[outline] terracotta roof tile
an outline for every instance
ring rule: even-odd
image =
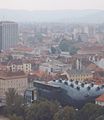
[[[22,46],[20,45],[15,48],[14,49],[14,50],[18,51],[31,52],[33,51],[33,49],[26,46]]]
[[[101,97],[96,98],[96,101],[104,102],[104,94],[100,96]]]

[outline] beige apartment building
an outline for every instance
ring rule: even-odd
[[[28,81],[27,76],[23,75],[19,76],[15,76],[7,77],[0,77],[0,97],[4,97],[5,96],[5,92],[8,91],[9,88],[13,88],[19,93],[17,94],[23,95],[25,91],[28,87]]]

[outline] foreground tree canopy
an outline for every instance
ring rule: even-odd
[[[75,120],[75,115],[76,113],[74,108],[72,107],[67,106],[57,112],[54,116],[54,120]]]
[[[53,118],[54,114],[58,111],[58,107],[59,107],[57,103],[46,101],[42,101],[40,102],[36,102],[31,105],[27,110],[26,112],[27,114],[26,120],[53,120]]]
[[[15,89],[9,89],[7,93],[6,91],[6,115],[8,115],[9,119],[12,120],[104,120],[104,108],[100,106],[90,103],[86,104],[81,110],[77,110],[72,107],[68,106],[62,107],[58,102],[54,102],[46,100],[42,99],[44,100],[35,101],[30,105],[24,104],[23,98],[19,95],[18,94]]]
[[[24,111],[24,101],[22,96],[18,95],[18,94],[14,88],[10,88],[10,90],[9,88],[7,93],[6,91],[6,111],[8,115],[13,115],[14,114],[19,115],[23,115]]]

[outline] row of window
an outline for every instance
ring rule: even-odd
[[[86,74],[88,75],[69,75],[69,77],[91,77],[93,75],[89,74],[90,75]]]

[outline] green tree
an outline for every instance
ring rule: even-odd
[[[98,106],[98,108],[95,112],[89,119],[90,120],[94,120],[100,116],[104,114],[104,108],[100,106]],[[103,115],[103,117],[104,117],[104,116]]]
[[[60,43],[59,48],[63,51],[70,52],[71,55],[76,54],[79,48],[77,48],[74,46],[74,42],[66,40],[62,40]]]
[[[19,95],[18,94],[14,88],[10,88],[10,90],[9,88],[7,93],[6,91],[6,106],[7,114],[14,115],[12,114],[21,115],[24,111],[24,104],[23,97]]]
[[[75,120],[76,113],[74,108],[73,107],[69,107],[67,106],[57,112],[54,116],[54,120]]]
[[[87,103],[79,112],[78,110],[77,119],[78,120],[95,120],[96,118],[104,113],[104,108],[101,107],[97,105],[91,103]]]
[[[8,61],[13,60],[13,59],[12,55],[8,55],[10,56],[7,56]]]
[[[102,115],[98,117],[94,120],[104,120],[104,116]]]
[[[58,110],[58,105],[52,102],[46,101],[43,101],[39,102],[35,102],[27,109],[27,113],[26,120],[53,120],[54,113],[55,114]]]
[[[59,48],[63,51],[69,51],[70,45],[71,45],[69,41],[63,40],[62,40],[59,46]]]
[[[55,47],[51,47],[51,51],[53,55],[54,54],[56,53],[56,48]]]
[[[23,120],[23,118],[19,116],[17,116],[14,114],[9,116],[9,120]]]

